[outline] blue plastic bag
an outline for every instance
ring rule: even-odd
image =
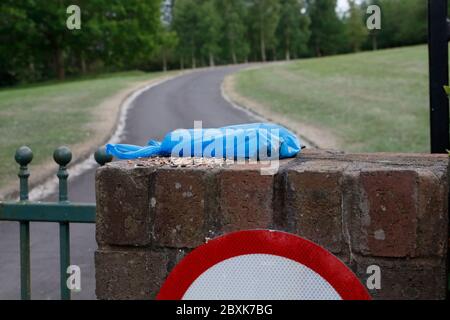
[[[300,140],[289,130],[281,126],[269,123],[254,123],[252,124],[236,125],[224,127],[216,129],[178,129],[167,134],[162,142],[150,140],[145,147],[123,144],[107,144],[106,149],[107,153],[114,156],[119,159],[131,159],[146,158],[154,156],[195,157],[213,157],[241,159],[278,159],[294,157],[301,151],[302,147]]]

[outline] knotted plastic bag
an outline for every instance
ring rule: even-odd
[[[131,159],[146,158],[156,156],[171,157],[205,157],[235,159],[280,159],[294,157],[301,151],[302,147],[300,140],[289,130],[281,126],[270,123],[253,123],[251,124],[235,125],[214,129],[205,129],[201,128],[191,129],[178,129],[167,134],[162,142],[151,140],[144,147],[126,144],[107,144],[106,149],[107,153],[112,155],[119,159]]]

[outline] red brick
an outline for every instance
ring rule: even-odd
[[[286,210],[286,219],[292,219],[294,222],[294,233],[295,233],[320,245],[335,253],[340,253],[343,248],[342,221],[342,172],[346,165],[345,163],[321,160],[301,163],[289,169],[286,175],[287,181],[286,185],[284,210]]]
[[[360,207],[362,210],[360,218],[357,216],[352,218],[361,220],[362,233],[366,236],[362,238],[361,248],[363,253],[377,256],[388,257],[397,257],[414,256],[415,245],[416,241],[417,217],[417,172],[410,170],[367,169],[360,173],[361,195],[366,199],[361,201]]]
[[[222,233],[246,229],[269,228],[272,226],[273,218],[273,186],[274,176],[262,175],[258,167],[242,166],[237,165],[217,172],[219,214]]]
[[[95,257],[96,283],[96,294],[98,299],[111,300],[147,300],[155,298],[168,274],[167,268],[168,260],[167,253],[136,250],[131,250],[127,251],[110,249],[103,250],[101,249],[96,251]]]
[[[308,149],[303,151],[299,158],[311,160],[329,160],[336,161],[353,162],[361,164],[366,163],[379,164],[384,166],[391,165],[400,165],[404,167],[436,167],[447,168],[449,159],[447,155],[443,154],[431,154],[423,153],[419,154],[415,153],[360,153],[350,154],[332,150],[326,150]]]
[[[156,245],[163,247],[194,248],[204,243],[207,232],[205,224],[205,202],[207,201],[208,183],[206,171],[202,170],[188,169],[161,169],[154,175],[153,190],[150,202],[153,220],[153,238]]]
[[[418,184],[417,225],[416,256],[425,257],[435,256],[442,257],[446,256],[448,243],[442,235],[448,233],[448,182],[447,175],[442,171],[433,171],[426,169],[422,169],[417,171],[419,175]]]
[[[447,288],[447,276],[445,264],[445,259],[438,260],[394,259],[389,259],[366,257],[354,257],[356,261],[356,273],[363,285],[367,285],[367,280],[370,275],[367,272],[367,268],[372,265],[376,265],[380,268],[381,276],[381,289],[368,290],[374,300],[434,300],[445,299]]]
[[[151,227],[149,208],[149,180],[152,170],[141,168],[134,169],[122,167],[121,163],[98,169],[96,176],[96,192],[97,210],[96,239],[99,244],[145,246],[151,243],[150,231]]]

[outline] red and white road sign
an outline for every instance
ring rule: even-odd
[[[199,300],[281,300],[285,299],[294,300],[369,300],[370,296],[365,288],[351,270],[342,263],[339,259],[321,247],[309,241],[289,233],[267,230],[252,230],[231,233],[210,241],[194,250],[181,261],[172,271],[158,294],[157,299],[164,300]]]

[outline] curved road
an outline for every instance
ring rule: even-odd
[[[128,112],[123,142],[144,146],[149,139],[161,139],[167,132],[179,128],[192,128],[195,120],[202,120],[204,128],[244,123],[254,121],[249,114],[230,106],[221,96],[221,83],[226,75],[239,70],[243,66],[233,66],[199,70],[168,81],[143,93],[134,101],[134,105]],[[31,225],[32,299],[59,299],[59,237],[57,224],[40,223]],[[81,292],[72,294],[73,299],[95,299],[94,254],[96,246],[94,225],[71,224],[71,263],[81,266]],[[20,299],[19,236],[18,223],[0,223],[0,299]],[[94,181],[95,170],[91,170],[69,181],[69,197],[72,202],[95,202]],[[56,201],[56,194],[45,200]]]

